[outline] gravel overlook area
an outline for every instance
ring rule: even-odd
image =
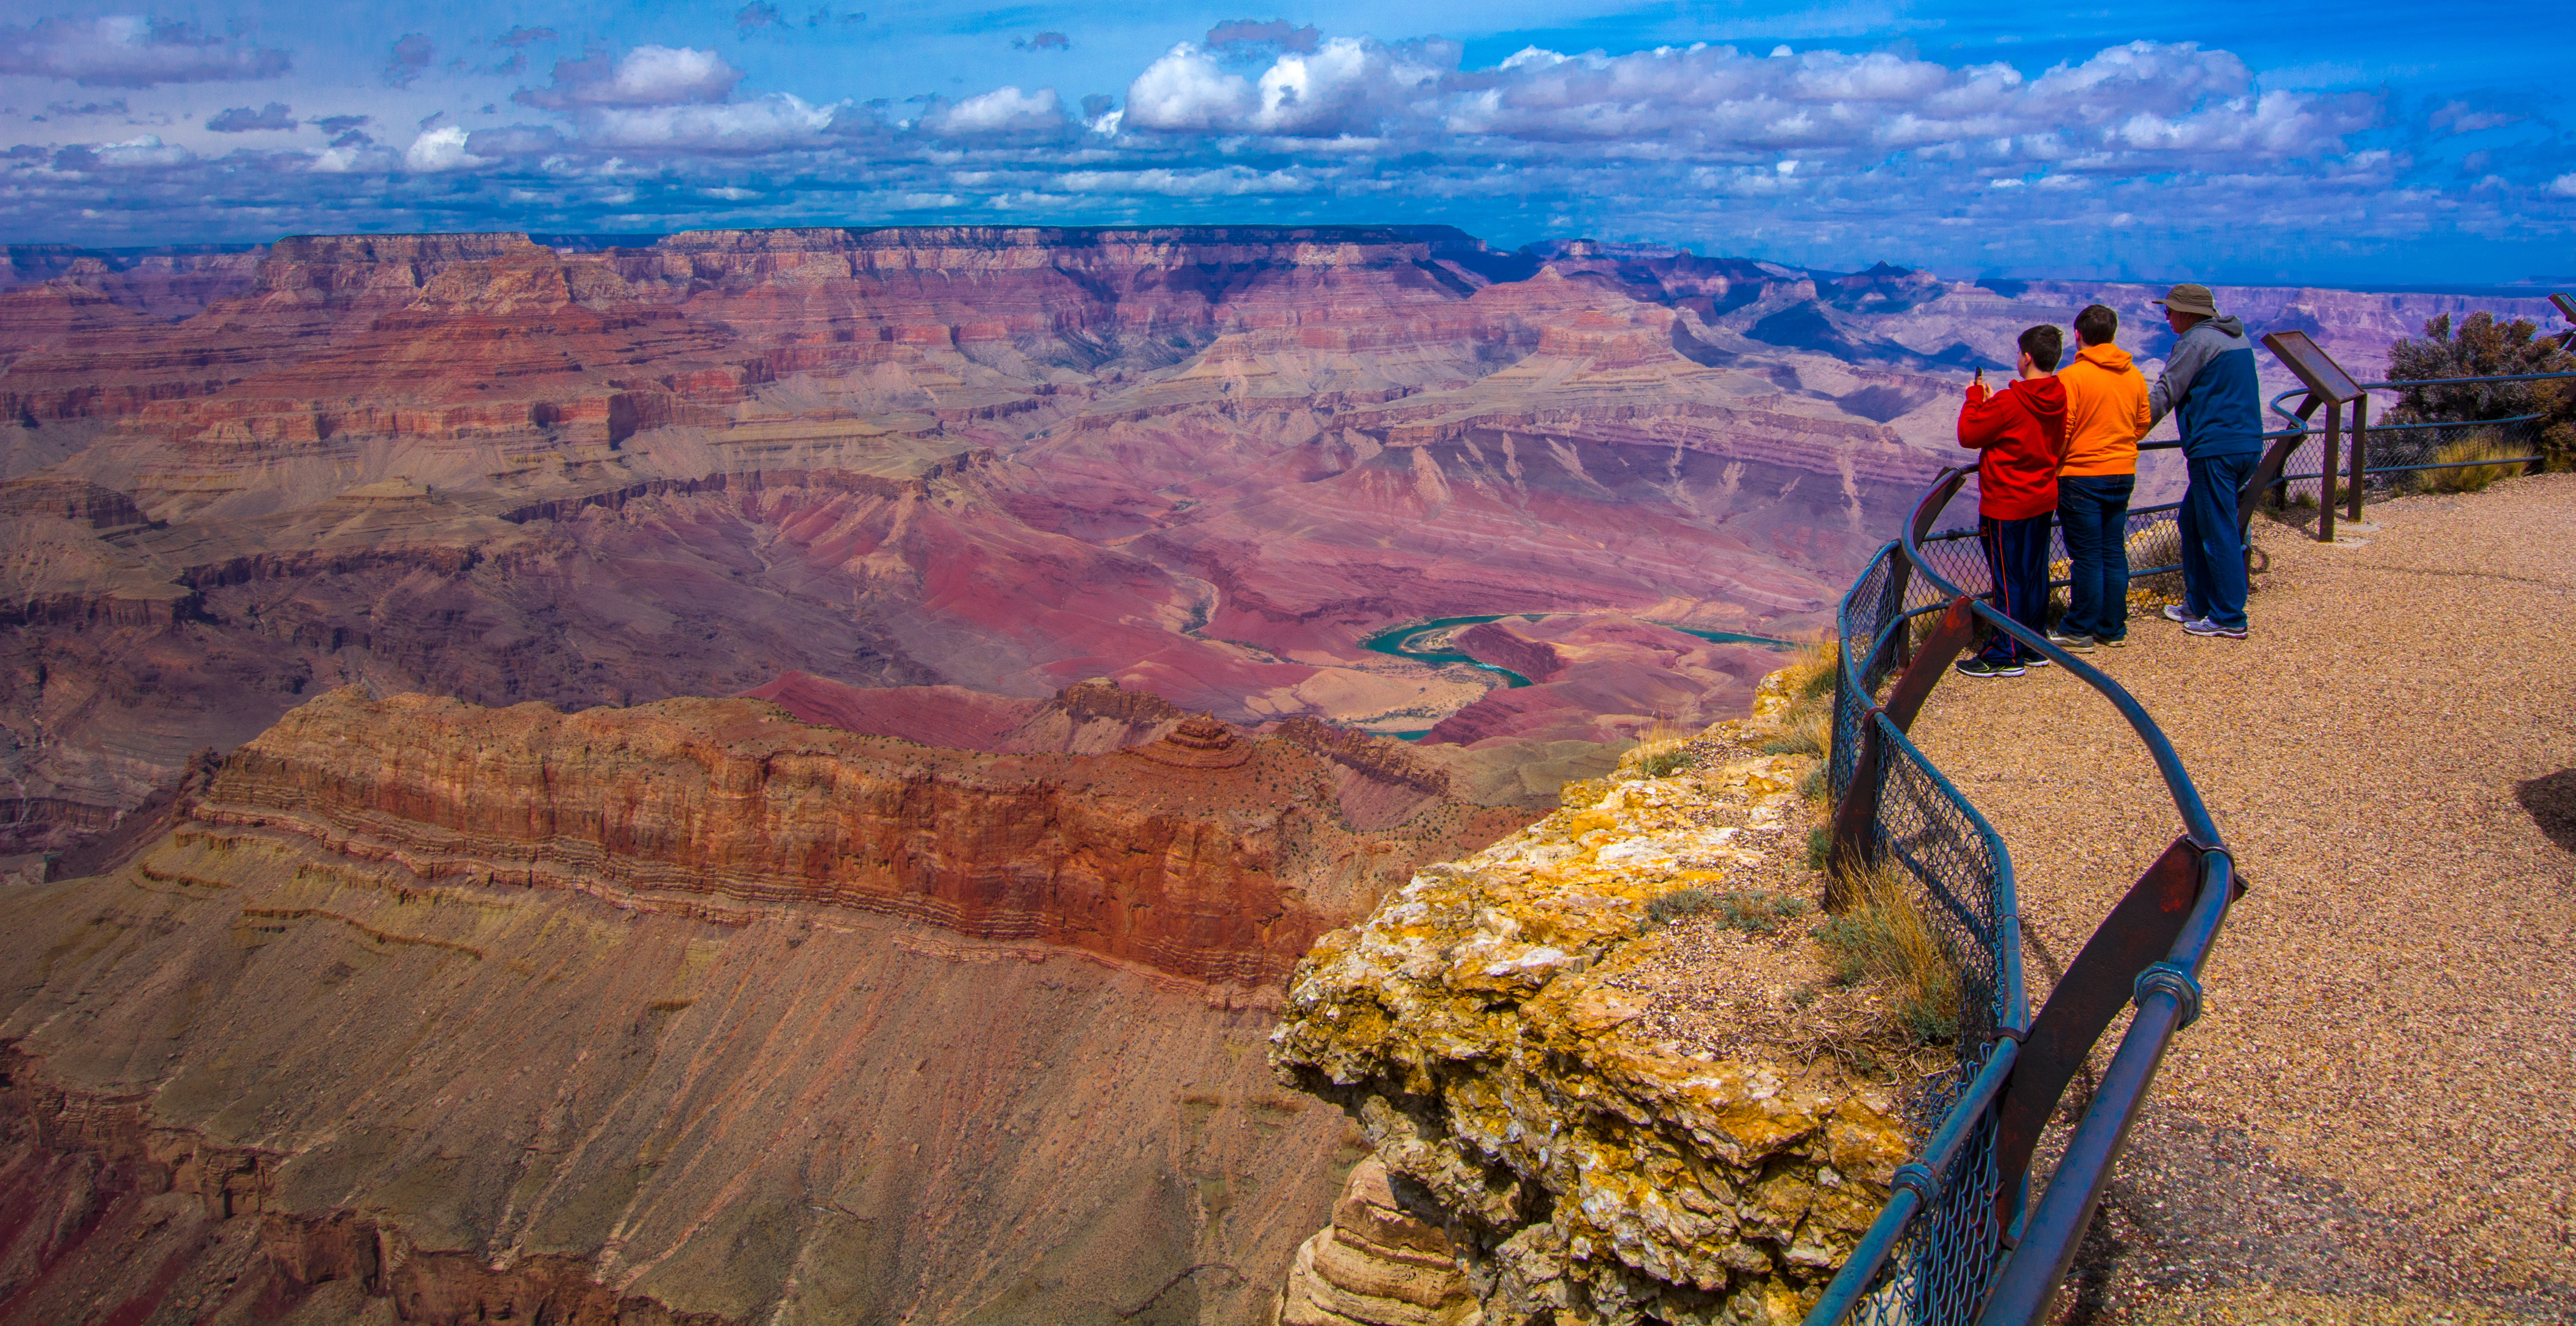
[[[2370,507],[2366,526],[2332,547],[2261,517],[2253,534],[2269,565],[2255,580],[2249,640],[2194,639],[2160,617],[2133,621],[2128,645],[2090,656],[2141,700],[2173,739],[2249,880],[2206,969],[2207,1015],[2177,1038],[2063,1298],[2059,1318],[2074,1322],[2570,1322],[2576,1311],[2576,778],[2576,474],[2516,477],[2476,495],[2403,497]],[[2090,688],[2055,668],[2012,680],[1944,679],[1913,734],[2010,844],[2033,953],[2033,1002],[2141,870],[2179,832],[2175,812],[2142,747]],[[2122,1028],[2116,1025],[2094,1058],[2097,1073]]]

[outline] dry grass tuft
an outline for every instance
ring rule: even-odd
[[[2435,493],[2479,493],[2497,481],[2523,473],[2525,464],[2513,450],[2498,445],[2491,432],[2481,432],[2441,448],[2432,463],[2456,466],[2460,468],[2415,471],[2406,485],[2416,491]]]
[[[1830,698],[1798,706],[1782,717],[1781,734],[1762,744],[1761,749],[1765,754],[1823,756],[1829,748],[1832,736],[1832,715]]]
[[[1690,763],[1689,738],[1682,737],[1643,742],[1622,755],[1618,772],[1613,776],[1626,775],[1647,778],[1662,778],[1670,775]]]
[[[1830,693],[1835,683],[1835,671],[1840,661],[1839,640],[1829,632],[1798,646],[1782,670],[1783,680],[1792,696],[1801,701]]]
[[[1836,869],[1838,886],[1853,905],[1825,922],[1815,934],[1834,966],[1837,979],[1847,984],[1878,982],[1892,987],[1898,1017],[1906,1033],[1919,1043],[1954,1039],[1960,1022],[1961,998],[1958,962],[1945,940],[1927,923],[1913,899],[1911,884],[1900,868],[1883,862],[1875,866],[1846,866]]]

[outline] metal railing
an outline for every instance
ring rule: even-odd
[[[2383,381],[2359,384],[2361,395],[2351,400],[2350,432],[2343,431],[2342,404],[2326,403],[2326,422],[2320,433],[2307,425],[2320,403],[2314,396],[2294,411],[2282,403],[2308,391],[2303,386],[2277,394],[2268,408],[2294,424],[2303,441],[2286,466],[2271,494],[2275,506],[2310,497],[2319,509],[2317,540],[2332,543],[2339,497],[2346,521],[2359,522],[2369,490],[2390,491],[2421,472],[2523,463],[2536,469],[2543,461],[2542,431],[2549,411],[2529,409],[2536,402],[2510,388],[2516,384],[2576,381],[2576,372]],[[2399,391],[2428,405],[2443,404],[2487,417],[2370,425],[2371,391]],[[2476,456],[2443,460],[2450,446],[2469,441],[2484,442]],[[2375,458],[2375,448],[2394,448],[2395,462]]]
[[[2266,453],[2251,489],[2276,511],[2301,503],[2329,509],[2342,500],[2346,521],[2359,521],[2365,493],[2392,494],[2417,473],[2498,465],[2537,466],[2543,462],[2542,430],[2549,416],[2541,411],[2494,418],[2370,425],[2364,399],[2356,403],[2351,431],[2345,434],[2334,418],[2321,428],[2282,404],[2305,390],[2295,388],[2275,395],[2268,407],[2292,426],[2263,436]],[[2132,580],[2180,573],[2179,502],[2130,509],[2124,533]],[[1925,533],[1925,552],[1952,581],[1979,593],[1991,592],[1982,554],[1973,548],[1974,528],[1959,528]],[[2441,389],[2446,391],[2500,384],[2576,380],[2576,372],[2434,380],[2403,380],[2363,384],[2365,390]],[[2072,561],[2053,512],[2050,518],[2050,564]],[[2486,443],[2480,455],[2468,459],[2441,460],[2450,447],[2471,440]],[[2179,441],[2140,443],[2140,453],[2181,449]],[[2331,519],[2321,519],[2321,538],[2332,540]],[[2069,579],[2056,578],[2051,588],[2068,587]],[[2240,509],[2240,527],[2254,508]],[[2326,483],[2329,468],[2334,470],[2335,484]]]
[[[2172,745],[2124,687],[1983,601],[1992,579],[1972,530],[1933,532],[1972,470],[1950,469],[1922,496],[1901,538],[1883,547],[1840,602],[1833,741],[1828,762],[1835,871],[1893,871],[1957,967],[1962,994],[1954,1060],[1904,1102],[1926,1140],[1919,1155],[1896,1172],[1891,1199],[1806,1319],[1807,1324],[2028,1326],[2048,1313],[2173,1035],[2199,1016],[2201,966],[2241,886],[2230,855]],[[2182,832],[2138,880],[2069,966],[2035,1020],[2029,1013],[2010,853],[1991,825],[1906,735],[1922,703],[1981,628],[2002,632],[2089,685],[2118,712],[2149,751],[2173,799]],[[2315,485],[2323,537],[2330,538],[2338,478],[2357,520],[2363,488],[2429,469],[2540,462],[2540,412],[2461,422],[2368,426],[2365,396],[2356,403],[2349,469],[2343,467],[2339,407],[2320,430],[2279,402],[2271,406],[2294,426],[2265,436],[2263,456],[2237,495],[2240,531],[2264,501],[2287,504],[2298,485]],[[2039,1138],[2069,1082],[2122,1008],[2138,1009],[2035,1204],[2028,1169]],[[2135,579],[2180,571],[2177,503],[2131,510],[2125,532]],[[2368,384],[2365,390],[2576,379],[2576,373]],[[2440,459],[2445,447],[2475,436],[2491,444],[2477,459]],[[2052,563],[2067,554],[2052,517]],[[1856,898],[1829,894],[1829,906],[1854,906]]]
[[[2171,1035],[2198,1014],[2198,969],[2237,889],[2228,852],[2169,740],[2119,683],[1995,610],[1966,585],[1986,579],[1980,555],[1971,578],[1956,545],[1927,537],[1970,471],[1952,469],[1923,495],[1902,537],[1881,550],[1839,604],[1834,738],[1827,767],[1833,802],[1832,855],[1838,875],[1891,871],[1957,966],[1962,994],[1953,1062],[1906,1099],[1906,1113],[1929,1135],[1921,1153],[1897,1172],[1890,1201],[1807,1318],[1808,1324],[2028,1323],[2053,1298]],[[1924,700],[1982,625],[2008,634],[2086,683],[2110,703],[2146,746],[2173,798],[2183,829],[2069,967],[2036,1020],[2029,1014],[2010,854],[1990,824],[1906,736]],[[2040,1133],[2076,1070],[2117,1013],[2133,1001],[2139,1009],[2045,1193],[2032,1204],[2028,1169]]]

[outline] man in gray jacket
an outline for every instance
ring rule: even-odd
[[[2255,357],[2240,318],[2218,316],[2210,290],[2203,285],[2186,283],[2172,287],[2160,303],[2179,338],[2149,396],[2153,418],[2176,414],[2190,482],[2178,519],[2185,590],[2184,604],[2164,609],[2192,635],[2242,640],[2247,635],[2245,553],[2237,508],[2239,491],[2258,461],[2262,446],[2259,389]]]

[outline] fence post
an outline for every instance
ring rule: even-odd
[[[2348,498],[2348,519],[2356,524],[2362,521],[2364,497],[2363,486],[2366,470],[2366,429],[2367,395],[2355,398],[2351,441],[2350,478],[2351,485]]]
[[[2330,543],[2334,541],[2334,526],[2337,495],[2335,490],[2341,458],[2341,405],[2336,401],[2327,404],[2327,420],[2320,478],[2318,542]]]

